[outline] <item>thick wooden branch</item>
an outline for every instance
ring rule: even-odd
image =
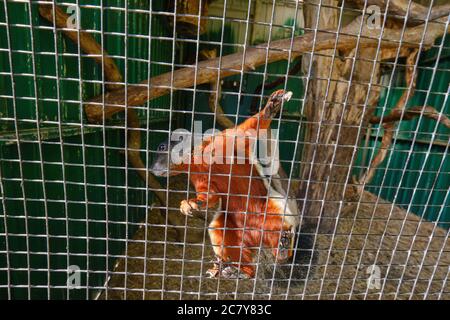
[[[113,83],[106,84],[108,90],[116,90],[121,88],[124,86],[116,82],[123,82],[121,74],[117,66],[112,58],[108,56],[107,52],[103,50],[100,44],[87,32],[80,29],[79,34],[77,30],[68,30],[67,22],[69,21],[69,17],[59,6],[55,6],[53,11],[53,4],[39,4],[39,12],[41,16],[58,28],[64,29],[62,32],[71,40],[75,43],[79,43],[81,48],[85,53],[92,54],[92,58],[101,65],[103,64],[104,72],[106,80]],[[79,37],[80,41],[78,41],[78,33]],[[55,16],[53,13],[55,10]]]
[[[88,118],[91,122],[102,123],[104,111],[105,120],[128,107],[143,105],[149,100],[156,98],[169,93],[171,88],[175,90],[190,87],[195,83],[198,85],[208,83],[218,78],[219,59],[221,59],[221,68],[219,76],[221,78],[240,73],[241,69],[245,70],[254,69],[258,66],[288,58],[291,45],[291,39],[270,42],[270,49],[267,44],[247,49],[245,58],[241,52],[201,62],[196,66],[179,69],[173,72],[163,74],[144,81],[137,85],[128,85],[126,97],[124,89],[98,96],[85,104],[85,111]],[[421,42],[425,48],[432,46],[436,38],[444,34],[445,30],[444,19],[440,19],[440,23],[429,23],[423,41],[424,26],[422,25],[406,29],[402,37],[401,30],[385,28],[382,37],[379,30],[372,30],[364,27],[360,36],[361,18],[357,18],[340,32],[338,40],[336,44],[336,35],[326,31],[318,31],[314,42],[314,33],[310,33],[294,38],[292,45],[292,54],[299,55],[307,52],[333,49],[336,45],[338,49],[352,49],[359,40],[359,48],[376,47],[381,36],[381,47],[390,49],[400,47],[418,47]],[[197,78],[195,79],[195,67],[197,71]]]
[[[347,0],[346,3],[353,5],[360,9],[363,9],[366,3],[366,8],[372,5],[380,6],[381,12],[386,12],[387,7],[387,13],[393,15],[400,17],[404,17],[408,16],[408,22],[415,23],[422,23],[427,20],[431,21],[448,15],[450,11],[450,4],[439,5],[432,8],[429,16],[428,17],[429,7],[420,4],[409,0]]]

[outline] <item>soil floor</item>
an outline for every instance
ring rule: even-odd
[[[205,274],[213,259],[213,251],[208,238],[205,220],[182,216],[178,210],[180,201],[186,198],[186,181],[175,180],[170,189],[185,190],[179,193],[172,191],[169,195],[169,213],[167,218],[154,209],[149,211],[147,225],[139,229],[128,243],[126,259],[119,259],[106,289],[100,299],[313,299],[450,299],[450,243],[447,231],[430,222],[421,221],[419,217],[389,203],[365,192],[358,205],[348,205],[342,210],[335,233],[331,235],[319,234],[308,238],[314,245],[314,255],[312,260],[310,252],[299,252],[298,264],[275,272],[263,251],[259,258],[257,279],[233,280],[207,278]],[[373,264],[379,267],[379,281],[377,281],[377,269],[371,270]],[[368,279],[372,276],[372,287],[368,289]],[[298,248],[303,247],[300,238]]]

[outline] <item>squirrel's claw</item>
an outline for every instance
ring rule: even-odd
[[[185,215],[188,216],[193,216],[192,214],[192,210],[198,210],[198,206],[195,202],[191,200],[187,201],[188,200],[182,200],[180,204],[180,212]]]

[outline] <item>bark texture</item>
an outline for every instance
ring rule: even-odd
[[[301,203],[303,218],[302,225],[307,228],[316,228],[319,232],[332,233],[346,195],[352,195],[351,185],[347,184],[361,135],[360,127],[366,125],[379,96],[379,87],[371,85],[378,83],[380,75],[379,70],[381,64],[370,61],[380,59],[375,48],[359,46],[353,49],[343,48],[339,51],[332,50],[321,50],[312,56],[303,56],[304,70],[310,77],[307,84],[306,98],[303,112],[307,120],[301,166],[301,186],[298,192],[298,199],[304,199]],[[306,28],[322,30],[326,29],[338,31],[339,9],[314,5],[305,5],[304,10]],[[323,5],[338,7],[338,0],[322,0]],[[318,4],[319,0],[311,0],[307,4]],[[355,24],[351,29],[358,30]],[[343,55],[343,59],[335,55]]]

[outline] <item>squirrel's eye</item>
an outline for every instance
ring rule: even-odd
[[[165,151],[166,149],[166,145],[164,144],[160,144],[158,148],[159,151]]]

